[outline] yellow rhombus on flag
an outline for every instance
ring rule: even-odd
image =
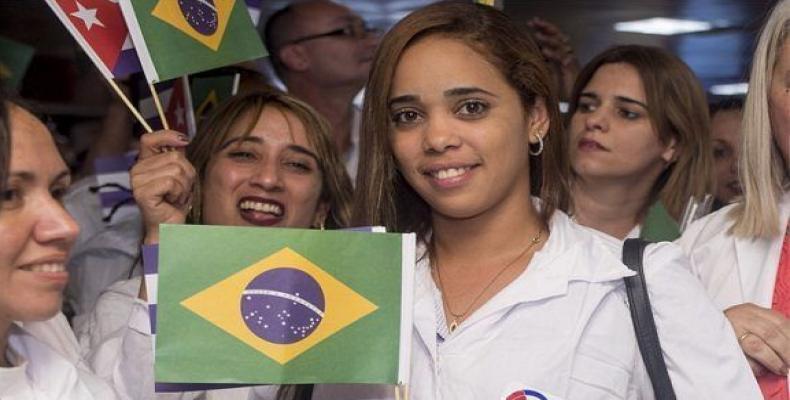
[[[258,351],[281,364],[286,363],[363,317],[377,310],[377,306],[290,248],[286,247],[182,301],[181,305]],[[306,323],[291,325],[293,315],[298,313],[297,317],[309,317]],[[277,281],[277,276],[290,275],[288,280]],[[294,283],[294,277],[301,279],[305,284]],[[277,335],[268,337],[269,332]],[[282,325],[277,327],[272,321]]]
[[[217,52],[222,40],[232,11],[236,0],[214,0],[212,4],[206,0],[194,0],[183,6],[177,0],[160,0],[151,14],[168,23],[204,45]]]

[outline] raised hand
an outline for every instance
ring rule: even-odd
[[[185,156],[185,149],[188,143],[187,136],[175,131],[160,131],[143,135],[140,140],[140,153],[138,161],[131,170],[131,184],[134,197],[141,210],[144,222],[146,244],[158,243],[159,223],[184,223],[191,206],[191,199],[192,189],[196,175],[195,170]]]

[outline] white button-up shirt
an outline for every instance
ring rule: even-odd
[[[111,387],[90,372],[84,362],[80,359],[78,346],[70,327],[61,313],[49,320],[24,324],[18,323],[12,324],[9,334],[7,354],[5,355],[14,366],[9,368],[0,368],[0,400],[111,400],[117,398]]]
[[[652,388],[638,349],[627,303],[623,278],[633,274],[620,260],[622,242],[608,239],[572,222],[559,211],[552,220],[550,237],[542,249],[536,253],[526,271],[463,322],[454,333],[447,335],[439,291],[431,278],[429,263],[426,259],[417,265],[410,398],[415,400],[502,399],[518,391],[530,390],[550,399],[653,399]],[[666,242],[648,247],[645,262],[646,279],[663,352],[678,399],[761,399],[760,392],[728,322],[707,297],[698,281],[689,273],[686,260],[677,246]],[[393,388],[359,385],[317,385],[312,399],[394,399]]]

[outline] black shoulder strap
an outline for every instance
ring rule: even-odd
[[[643,271],[643,253],[649,242],[639,239],[628,239],[624,242],[622,259],[624,264],[637,273],[633,276],[624,278],[631,316],[640,352],[650,378],[656,400],[675,400],[676,398],[663,356],[650,303]]]

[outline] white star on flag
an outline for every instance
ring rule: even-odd
[[[97,12],[97,8],[89,9],[87,8],[77,1],[74,1],[78,8],[78,11],[69,14],[82,20],[85,24],[87,30],[90,30],[93,25],[97,25],[101,27],[106,27],[96,16]]]

